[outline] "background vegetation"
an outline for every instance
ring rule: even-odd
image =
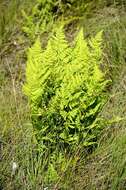
[[[126,31],[126,16],[125,12],[126,8],[126,4],[124,0],[106,0],[102,1],[98,0],[72,1],[41,1],[20,1],[12,0],[10,1],[0,1],[0,78],[0,124],[1,128],[0,133],[0,189],[16,190],[19,189],[25,190],[53,189],[73,189],[77,190],[84,189],[91,190],[95,189],[102,190],[122,190],[126,189],[126,164],[125,160],[126,154],[126,144],[125,139],[126,133],[125,126],[126,110],[125,106],[126,100],[126,69],[125,65],[126,57],[125,58],[126,41],[125,37]],[[102,70],[106,72],[106,76],[112,79],[112,84],[108,88],[109,98],[100,115],[103,120],[100,125],[104,128],[100,133],[97,140],[97,145],[90,148],[85,148],[75,152],[74,156],[70,157],[67,162],[63,162],[62,155],[56,161],[56,157],[51,158],[57,166],[58,176],[54,166],[50,164],[49,171],[45,169],[48,163],[47,154],[43,160],[41,147],[36,138],[36,134],[33,128],[33,124],[31,121],[31,115],[29,105],[26,98],[22,92],[22,86],[25,80],[25,68],[27,48],[33,44],[36,37],[40,37],[43,47],[45,47],[49,38],[52,34],[52,27],[56,25],[62,20],[65,24],[65,34],[69,42],[72,42],[77,33],[77,27],[83,27],[85,38],[89,39],[103,29],[103,59]],[[15,172],[12,168],[14,161],[17,165],[17,169]],[[42,18],[46,23],[41,22]],[[44,12],[41,6],[40,5],[44,7]],[[61,164],[63,169],[61,171]]]

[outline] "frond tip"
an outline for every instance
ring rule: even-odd
[[[23,87],[23,90],[26,96],[27,95],[29,98],[29,100],[34,102],[35,101],[40,97],[42,92],[41,87],[41,76],[42,60],[42,51],[41,44],[39,39],[38,38],[32,48],[29,48],[28,55],[26,70],[26,82]]]

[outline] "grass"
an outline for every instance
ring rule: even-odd
[[[1,0],[0,3],[0,27],[0,46],[6,42],[11,40],[12,35],[17,35],[17,34],[19,31],[20,25],[22,21],[22,15],[21,10],[23,10],[27,9],[28,6],[30,11],[31,8],[29,8],[33,6],[35,2],[31,1],[32,0],[27,1],[23,0],[21,1],[15,0],[11,1],[5,0]]]
[[[0,185],[1,189],[6,189],[10,190],[19,189],[38,189],[41,184],[42,187],[43,172],[42,168],[43,166],[41,160],[41,155],[38,155],[38,148],[32,126],[30,122],[30,117],[28,105],[22,94],[21,90],[21,86],[19,82],[19,71],[18,74],[15,68],[15,73],[12,73],[12,68],[8,64],[12,62],[8,62],[7,65],[8,73],[8,77],[1,88],[0,97],[1,106],[0,107],[0,122],[1,126],[0,137],[0,149],[1,153],[0,160]],[[13,162],[16,162],[18,166],[18,170],[16,172],[13,176],[12,166]]]
[[[21,18],[20,9],[28,6],[26,1],[20,1],[20,3],[15,0],[13,1],[6,1],[0,2],[1,15],[0,20],[0,38],[1,40],[0,45],[1,49],[0,54],[0,124],[1,128],[0,133],[0,189],[15,190],[19,189],[24,190],[40,190],[46,188],[43,183],[44,173],[44,167],[46,163],[43,164],[41,160],[41,152],[39,152],[40,148],[35,140],[35,136],[30,119],[29,107],[25,98],[22,93],[22,84],[24,79],[25,61],[26,63],[25,50],[27,46],[26,42],[22,39],[20,30],[21,22],[16,18]],[[125,120],[118,123],[106,126],[101,135],[97,149],[85,159],[85,152],[81,152],[81,160],[77,161],[77,165],[74,166],[70,165],[66,172],[61,173],[60,179],[56,183],[52,189],[62,189],[66,190],[73,189],[79,190],[83,189],[90,190],[126,190],[126,185],[125,181],[126,177],[126,139]],[[126,116],[126,110],[125,106],[126,102],[126,76],[125,59],[126,42],[125,38],[126,32],[126,27],[124,7],[123,1],[120,1],[120,7],[110,6],[103,9],[96,9],[96,13],[92,13],[84,23],[86,36],[95,33],[99,30],[103,29],[105,38],[105,47],[104,62],[111,73],[111,77],[113,81],[113,85],[110,90],[110,98],[103,111],[102,116],[109,119],[114,118],[117,116],[125,118]],[[13,162],[18,163],[18,168],[15,174],[13,174],[12,167]]]

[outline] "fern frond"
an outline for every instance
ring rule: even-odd
[[[25,94],[29,97],[30,101],[34,101],[33,102],[37,101],[39,97],[40,97],[42,92],[41,85],[41,76],[42,60],[42,51],[41,44],[39,39],[38,38],[32,48],[29,48],[28,55],[27,65],[26,70],[26,82],[24,86],[23,85],[23,90]]]

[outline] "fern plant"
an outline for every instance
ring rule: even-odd
[[[62,27],[57,30],[56,34],[51,37],[46,48],[42,50],[39,38],[37,39],[33,47],[29,49],[26,71],[26,82],[24,85],[24,91],[29,99],[31,108],[33,125],[38,131],[38,138],[43,144],[45,148],[51,147],[51,150],[59,149],[74,149],[79,144],[86,146],[93,144],[96,140],[99,131],[98,118],[98,114],[104,105],[106,98],[104,91],[108,82],[105,78],[103,73],[100,69],[100,65],[102,61],[102,50],[101,46],[102,40],[102,32],[99,32],[94,38],[90,39],[89,43],[83,39],[83,30],[81,29],[74,41],[74,45],[71,47],[66,40]]]
[[[52,183],[52,176],[50,179],[50,176],[54,175],[53,182],[58,179],[58,172],[61,168],[64,172],[68,166],[68,163],[71,163],[71,158],[66,158],[66,153],[70,152],[71,153],[75,152],[77,148],[90,146],[96,142],[101,125],[98,115],[102,108],[106,100],[106,96],[105,89],[108,82],[105,78],[104,73],[101,71],[100,66],[102,62],[102,32],[100,32],[93,38],[92,38],[87,42],[83,37],[83,30],[81,29],[76,38],[72,46],[70,46],[66,39],[63,31],[63,27],[60,27],[48,42],[47,46],[44,50],[41,47],[40,39],[38,38],[33,46],[28,51],[26,71],[26,81],[23,87],[24,93],[28,97],[31,108],[31,112],[33,125],[36,131],[36,135],[40,148],[43,153],[43,159],[48,158],[46,169],[47,169],[45,176],[45,182]]]

